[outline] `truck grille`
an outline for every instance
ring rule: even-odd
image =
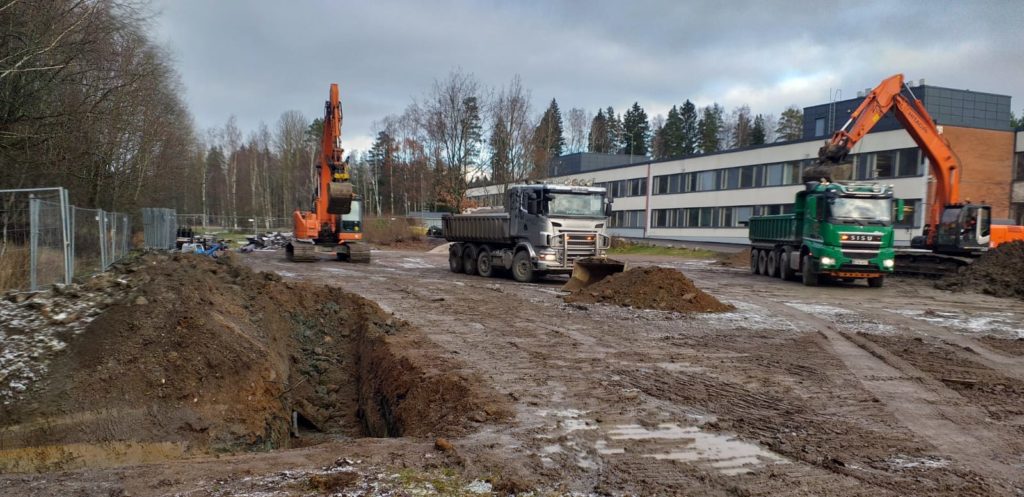
[[[561,253],[564,265],[569,266],[575,263],[576,260],[583,258],[596,256],[600,254],[601,250],[607,248],[608,241],[606,236],[593,231],[569,231],[563,230],[556,236],[553,244]]]
[[[840,233],[840,246],[844,257],[856,260],[867,260],[875,258],[878,256],[882,243],[883,234],[876,232],[848,232],[846,233]]]

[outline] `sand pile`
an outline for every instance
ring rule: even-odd
[[[729,254],[722,253],[716,262],[719,265],[728,267],[743,268],[749,268],[750,264],[750,248],[738,252]]]
[[[999,297],[1004,297],[1024,299],[1024,240],[1009,243],[1005,243],[981,256],[969,266],[960,274],[947,278],[935,284],[938,288],[956,291],[966,291],[983,293]]]
[[[632,269],[618,274],[614,274],[599,282],[570,294],[565,297],[566,302],[575,303],[604,303],[621,305],[641,309],[650,309],[680,312],[721,312],[735,309],[732,305],[722,303],[718,299],[696,287],[690,279],[675,269],[651,266]]]

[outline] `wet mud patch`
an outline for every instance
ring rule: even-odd
[[[463,435],[481,424],[507,415],[472,379],[455,372],[458,368],[433,354],[414,327],[384,312],[374,303],[338,288],[282,281],[277,274],[254,272],[228,258],[217,260],[191,255],[151,255],[140,258],[128,273],[131,290],[89,322],[83,331],[67,338],[67,346],[51,359],[46,374],[24,392],[21,401],[0,407],[0,471],[47,471],[86,467],[105,467],[200,454],[290,448],[336,438]]]

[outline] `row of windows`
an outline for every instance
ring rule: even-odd
[[[816,160],[806,159],[799,161],[792,161],[783,163],[743,166],[712,170],[664,175],[654,177],[653,193],[656,195],[793,185],[799,185],[802,180],[802,172],[816,166]],[[922,175],[923,166],[918,149],[914,148],[853,155],[853,180],[887,179]]]
[[[646,214],[644,210],[624,210],[622,211],[615,211],[611,217],[609,223],[609,228],[645,228],[646,222]]]
[[[608,191],[611,198],[633,197],[640,196],[645,196],[647,192],[647,182],[646,178],[637,178],[633,179],[621,180],[611,182],[595,183],[594,186],[605,187]]]
[[[721,228],[740,227],[753,216],[782,214],[792,212],[792,204],[775,204],[773,205],[706,207],[659,209],[652,210],[652,228]]]

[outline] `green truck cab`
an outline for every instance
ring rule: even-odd
[[[829,279],[848,281],[864,278],[871,287],[883,287],[885,276],[893,272],[895,261],[893,223],[902,220],[903,200],[893,198],[892,187],[876,183],[834,182],[807,182],[805,190],[796,194],[791,214],[752,217],[749,222],[749,237],[751,245],[750,267],[752,273],[778,277],[788,280],[796,280],[798,274],[805,285],[814,286]]]

